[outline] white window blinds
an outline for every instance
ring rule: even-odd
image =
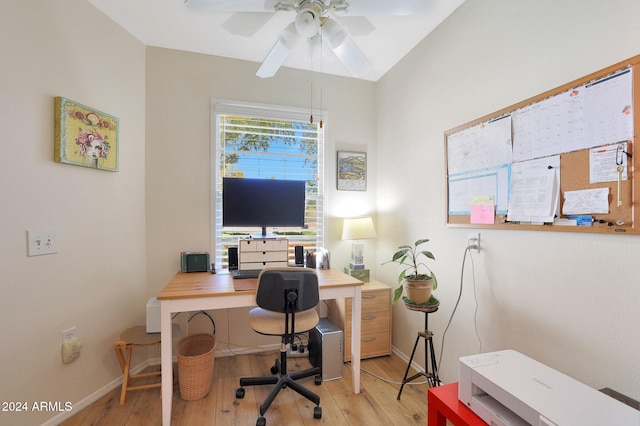
[[[236,245],[239,237],[258,233],[258,228],[222,228],[222,177],[234,177],[303,180],[307,183],[305,222],[304,228],[273,228],[269,232],[289,239],[290,255],[292,259],[294,246],[301,245],[307,248],[323,247],[323,187],[322,183],[323,131],[317,124],[309,123],[309,113],[287,108],[219,102],[214,104],[215,146],[213,189],[215,217],[211,219],[215,230],[214,241],[216,265],[227,268],[227,247]]]

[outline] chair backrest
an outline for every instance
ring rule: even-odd
[[[292,267],[290,268],[269,268],[262,270],[258,278],[258,282],[256,296],[256,302],[259,307],[268,310],[282,313],[286,313],[287,303],[287,294],[293,291],[298,295],[294,306],[294,312],[301,312],[315,307],[319,302],[318,278],[315,270],[307,268]]]

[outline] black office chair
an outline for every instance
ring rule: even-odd
[[[281,389],[288,387],[316,404],[314,408],[314,418],[321,419],[320,397],[295,381],[315,375],[315,384],[320,385],[322,381],[320,366],[301,371],[287,373],[287,345],[293,343],[295,334],[311,330],[319,323],[319,317],[315,309],[319,302],[318,278],[314,269],[298,268],[266,268],[259,274],[256,296],[257,308],[252,309],[249,314],[249,325],[260,334],[281,336],[280,358],[271,369],[272,376],[240,378],[240,387],[236,391],[236,398],[243,398],[245,393],[244,386],[275,385],[261,406],[256,425],[263,426],[267,423],[263,416]]]

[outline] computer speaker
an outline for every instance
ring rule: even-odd
[[[231,270],[237,270],[238,268],[238,248],[236,247],[229,247],[228,250],[228,269]]]
[[[304,264],[303,246],[295,246],[294,251],[295,266],[303,266]]]

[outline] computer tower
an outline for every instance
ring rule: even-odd
[[[343,377],[343,353],[344,347],[343,340],[344,332],[340,329],[327,318],[321,318],[317,326],[313,329],[309,331],[309,341],[308,346],[310,363],[315,367],[320,367],[323,381],[338,379]]]

